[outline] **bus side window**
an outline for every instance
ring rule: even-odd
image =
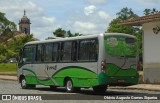
[[[78,60],[81,61],[97,61],[98,52],[97,48],[98,50],[98,46],[97,39],[88,39],[84,40],[80,40],[79,42],[78,51]]]
[[[35,46],[26,46],[24,49],[22,61],[24,62],[22,63],[30,63],[34,62],[35,52]]]
[[[96,61],[98,57],[98,43],[96,39],[95,40],[91,40],[90,42],[89,51],[89,60],[94,61]]]
[[[73,41],[72,44],[72,49],[71,53],[72,51],[71,55],[71,59],[72,61],[76,61],[77,59],[77,41]]]
[[[78,60],[81,61],[89,61],[89,40],[82,40],[80,41],[79,42],[78,55]]]
[[[44,60],[46,62],[51,62],[52,60],[52,52],[53,44],[51,43],[46,43],[48,44],[44,44],[44,55],[45,53]]]
[[[52,56],[52,61],[54,62],[59,61],[59,53],[60,55],[59,50],[59,43],[53,43],[53,46],[52,53],[53,51]]]
[[[61,49],[62,54],[61,55],[61,60],[64,62],[70,62],[71,60],[71,54],[72,46],[72,42],[70,41],[65,41],[67,42],[63,42],[61,46],[62,46]]]
[[[43,62],[44,61],[44,57],[43,46],[44,45],[41,44],[37,45],[37,47],[36,60],[38,62]]]

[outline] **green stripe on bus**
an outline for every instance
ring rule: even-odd
[[[27,68],[23,68],[23,70],[33,73],[33,75],[31,74],[25,75],[26,80],[28,84],[34,84],[47,85],[54,85],[52,81],[50,80],[41,80],[37,78],[36,73],[32,70]]]
[[[98,76],[97,74],[86,69],[86,70],[83,68],[67,68],[60,70],[60,71],[53,75],[53,77],[57,82],[59,85],[63,86],[64,82],[64,79],[67,78],[67,77],[72,79],[73,83],[74,86],[77,87],[88,87],[98,85]]]

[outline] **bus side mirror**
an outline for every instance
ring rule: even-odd
[[[21,62],[22,55],[23,51],[23,49],[20,49],[19,54],[18,61]]]
[[[23,49],[20,49],[19,54],[19,56],[22,56]]]

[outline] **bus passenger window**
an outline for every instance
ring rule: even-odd
[[[98,54],[98,45],[97,40],[92,40],[90,41],[89,54],[89,60],[93,61],[92,60],[94,61],[97,60]]]
[[[61,50],[62,54],[61,57],[62,61],[66,62],[70,62],[71,60],[71,54],[72,46],[72,42],[64,42],[63,41]]]
[[[72,61],[76,61],[77,59],[77,43],[78,42],[74,41],[72,43],[72,48],[71,59]]]
[[[38,45],[37,48],[36,61],[38,62],[42,62],[44,60],[43,51],[43,47],[42,49],[43,46],[42,45]]]
[[[44,55],[45,53],[44,61],[47,62],[51,62],[52,60],[52,50],[53,44],[51,43],[47,43],[49,44],[45,44],[44,47]]]
[[[53,43],[53,51],[52,55],[53,53],[52,57],[52,61],[55,61],[53,62],[59,61],[59,51],[58,53],[59,49],[59,43]]]
[[[81,40],[79,43],[78,56],[78,60],[81,61],[96,61],[97,60],[98,52],[98,44],[96,39],[89,39],[87,40]]]

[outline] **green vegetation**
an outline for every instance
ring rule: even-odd
[[[16,24],[13,22],[9,20],[5,17],[5,13],[1,13],[0,11],[0,42],[4,42],[8,39],[13,37],[14,33],[12,32],[16,30]]]
[[[82,36],[82,34],[78,33],[71,33],[71,31],[69,29],[68,31],[64,30],[61,28],[57,28],[53,33],[54,36],[59,37],[66,38],[64,37],[69,37]],[[47,37],[46,40],[51,39],[56,39],[52,37]]]
[[[0,72],[16,72],[17,66],[17,64],[15,63],[0,63]]]
[[[81,36],[83,34],[78,33],[74,33],[74,34],[70,32],[72,31],[68,30],[68,31],[61,29],[63,28],[59,28],[57,29],[53,32],[53,36],[54,35],[57,37],[70,37]]]
[[[18,54],[20,49],[23,47],[26,42],[33,41],[34,39],[32,34],[31,34],[16,36],[16,24],[13,22],[8,20],[5,16],[5,14],[0,12],[0,62],[7,61],[7,59],[11,58],[15,57],[13,58],[18,58]]]

